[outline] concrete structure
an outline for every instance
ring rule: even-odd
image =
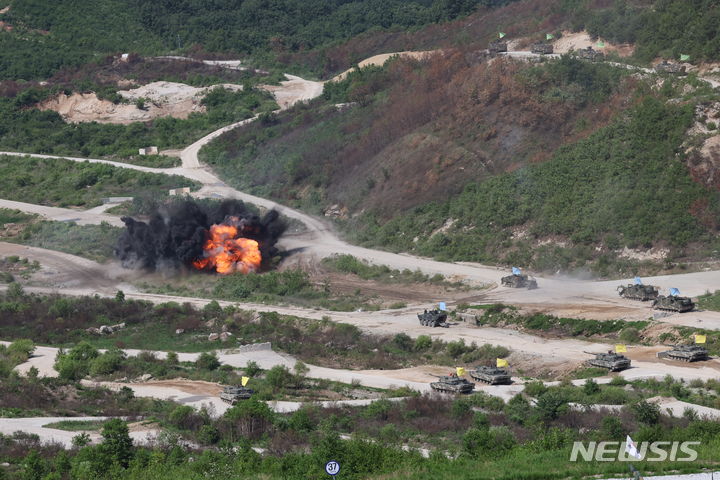
[[[183,188],[171,189],[169,191],[169,195],[172,196],[190,194],[190,187],[181,187]]]
[[[149,146],[151,147],[140,148],[139,151],[139,155],[155,155],[159,154],[159,151],[157,146]]]

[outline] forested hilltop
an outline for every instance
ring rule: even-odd
[[[35,79],[49,76],[59,68],[78,65],[119,51],[152,54],[183,52],[194,47],[209,52],[246,56],[251,54],[270,59],[277,53],[309,50],[341,41],[370,30],[388,29],[403,30],[453,19],[470,13],[480,6],[491,7],[504,4],[511,0],[237,0],[225,2],[207,2],[202,0],[170,1],[117,0],[78,1],[13,0],[0,20],[13,27],[10,31],[0,31],[0,75],[6,79]]]

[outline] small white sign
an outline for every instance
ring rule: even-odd
[[[325,470],[328,475],[334,476],[338,474],[340,470],[340,464],[336,461],[328,461],[325,467]]]

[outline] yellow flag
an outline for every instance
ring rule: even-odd
[[[508,363],[507,360],[499,358],[497,358],[496,361],[496,366],[499,367],[508,367]]]
[[[616,354],[617,353],[623,353],[627,352],[627,349],[626,345],[622,344],[617,344],[615,347]]]
[[[697,334],[696,336],[695,334],[695,343],[699,344],[703,344],[706,343],[706,335],[701,335]]]
[[[241,383],[243,387],[246,386],[250,379],[249,377],[243,376],[241,380]]]
[[[463,376],[465,373],[465,369],[462,367],[456,367],[456,372],[457,376]]]

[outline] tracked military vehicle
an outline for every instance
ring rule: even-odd
[[[663,60],[663,61],[655,66],[655,71],[658,73],[684,74],[686,73],[685,66],[672,62],[668,62],[667,60]]]
[[[665,296],[660,294],[653,302],[652,307],[653,309],[677,312],[681,313],[691,311],[695,308],[694,302],[688,297],[683,297],[672,295]]]
[[[588,46],[587,48],[578,50],[576,53],[579,58],[588,60],[593,61],[598,61],[603,60],[605,56],[603,53],[593,49],[592,46]]]
[[[533,278],[527,275],[521,274],[513,274],[501,278],[501,285],[504,286],[514,288],[521,288],[534,289],[538,288],[537,281]]]
[[[225,386],[222,393],[220,395],[221,400],[232,405],[234,405],[242,400],[246,400],[250,398],[254,392],[253,390],[245,387],[239,386]]]
[[[439,310],[425,310],[424,313],[417,315],[421,325],[425,326],[436,327],[444,327],[446,328],[450,326],[446,323],[447,319],[447,312],[445,311]]]
[[[496,55],[499,53],[503,53],[508,51],[507,42],[502,40],[495,40],[488,45],[488,52],[492,55]]]
[[[477,366],[474,370],[470,370],[469,373],[470,377],[477,381],[487,383],[491,385],[510,384],[513,382],[507,370],[499,368],[487,366]]]
[[[439,376],[437,381],[430,383],[431,388],[437,391],[449,393],[471,393],[474,389],[474,383],[468,381],[455,375],[450,375],[446,376]]]
[[[619,296],[630,299],[645,301],[657,299],[659,293],[658,287],[649,285],[635,284],[629,284],[626,286],[618,286],[617,289]]]
[[[630,359],[629,359],[623,355],[611,352],[606,353],[600,353],[594,354],[596,358],[591,359],[586,362],[588,365],[602,368],[606,368],[611,371],[620,371],[629,368],[631,363]]]
[[[675,345],[670,350],[663,352],[657,352],[657,358],[666,358],[674,360],[678,360],[688,362],[708,360],[709,357],[707,349],[698,345]]]
[[[531,52],[535,54],[552,54],[554,51],[553,45],[548,43],[542,42],[537,42],[531,45]]]

